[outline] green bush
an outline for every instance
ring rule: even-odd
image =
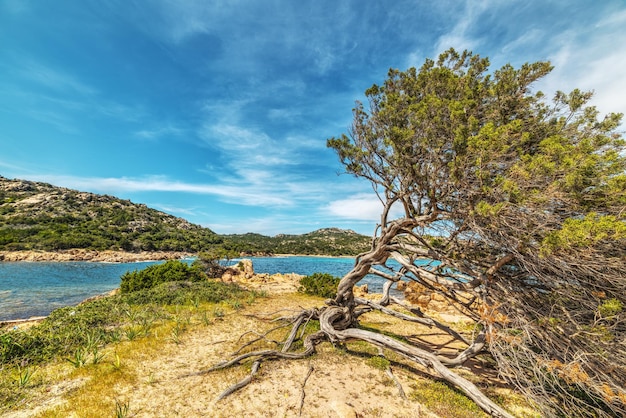
[[[234,284],[224,283],[216,281],[204,281],[200,282],[180,281],[161,283],[153,288],[136,291],[129,294],[125,295],[124,300],[128,303],[134,305],[156,304],[157,305],[183,305],[191,303],[194,301],[203,302],[216,303],[224,300],[245,298],[252,294]]]
[[[206,279],[206,276],[198,266],[192,266],[178,260],[170,260],[163,264],[150,266],[140,271],[128,272],[121,276],[121,282],[120,289],[122,293],[127,293],[139,290],[152,288],[162,283],[178,281],[183,281],[198,282]]]
[[[326,298],[335,298],[337,291],[337,287],[341,279],[326,273],[315,273],[311,275],[303,277],[300,281],[299,291],[306,294],[318,296]]]

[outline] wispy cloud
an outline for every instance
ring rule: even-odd
[[[155,140],[164,137],[172,137],[170,136],[178,137],[184,134],[185,131],[182,129],[169,124],[151,129],[143,129],[135,132],[134,135],[139,138],[147,140]]]
[[[51,110],[33,108],[24,113],[35,120],[54,126],[61,132],[65,134],[79,134],[80,129],[76,123],[72,119],[72,118],[62,112]]]
[[[479,44],[480,40],[471,34],[471,30],[476,26],[477,19],[479,19],[481,15],[489,6],[488,1],[465,1],[463,9],[452,14],[458,18],[453,28],[443,35],[439,37],[435,47],[435,54],[439,54],[451,47],[461,51],[465,49],[472,50]]]
[[[216,196],[226,201],[248,206],[290,207],[296,204],[298,199],[306,199],[305,195],[286,194],[284,188],[276,187],[270,182],[265,183],[264,188],[257,187],[262,181],[248,185],[208,184],[202,184],[183,182],[169,179],[163,176],[151,176],[139,178],[122,177],[118,178],[80,177],[36,174],[28,176],[30,180],[43,181],[71,188],[101,193],[113,194],[123,192],[177,192]]]
[[[64,71],[47,66],[33,60],[27,60],[19,70],[21,76],[32,82],[40,84],[53,90],[65,92],[70,91],[84,95],[92,95],[98,93],[96,89],[80,80],[79,78],[66,71]]]
[[[168,213],[177,214],[177,216],[195,216],[197,211],[193,209],[195,208],[190,208],[168,205],[169,204],[153,203],[151,205],[152,208]]]
[[[553,93],[557,90],[569,90],[576,88],[595,91],[595,95],[592,101],[598,107],[601,112],[617,112],[626,113],[626,96],[622,93],[626,91],[626,77],[624,77],[624,68],[626,68],[626,33],[623,29],[626,25],[626,10],[610,16],[591,27],[581,28],[564,32],[553,39],[550,45],[550,59],[555,67],[552,73],[537,86],[548,93]]]

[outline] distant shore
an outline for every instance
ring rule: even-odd
[[[185,252],[161,251],[151,251],[133,252],[106,250],[67,249],[69,250],[49,251],[28,250],[16,251],[0,251],[0,262],[44,262],[48,261],[59,262],[77,261],[122,263],[131,262],[157,261],[164,260],[181,259],[195,256],[196,254]],[[301,254],[265,254],[266,257],[296,257],[300,256],[311,257],[354,258],[354,256],[307,255]],[[262,255],[245,254],[241,257],[253,257]]]
[[[184,252],[154,251],[132,252],[105,250],[101,251],[81,249],[70,249],[53,252],[47,251],[26,250],[24,251],[0,251],[0,261],[10,262],[27,261],[31,262],[54,261],[62,262],[73,261],[110,262],[117,263],[151,261],[178,259],[193,256],[193,254]]]

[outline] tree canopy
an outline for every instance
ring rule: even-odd
[[[482,327],[486,350],[493,356],[502,375],[530,396],[546,415],[623,416],[626,412],[626,242],[626,153],[622,136],[618,130],[622,114],[610,114],[601,118],[596,108],[588,105],[593,93],[574,90],[569,93],[557,92],[551,101],[532,89],[532,84],[552,71],[550,63],[538,62],[515,68],[508,64],[490,74],[488,58],[449,49],[435,61],[428,59],[420,69],[390,70],[385,82],[366,90],[367,104],[357,103],[350,133],[328,140],[348,172],[371,181],[384,205],[372,249],[358,258],[355,269],[341,280],[334,304],[351,308],[341,319],[351,325],[356,302],[351,288],[371,271],[393,282],[405,277],[439,293]],[[395,270],[386,263],[393,258],[403,267]],[[401,209],[402,216],[391,220],[391,209]]]

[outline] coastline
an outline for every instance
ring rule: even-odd
[[[195,255],[191,253],[175,252],[142,252],[134,253],[130,252],[106,250],[102,251],[79,249],[71,249],[54,252],[33,250],[13,251],[0,251],[0,264],[4,263],[21,262],[29,263],[50,262],[54,263],[75,262],[122,263],[145,262],[175,259],[182,259]],[[292,274],[286,274],[252,273],[259,280],[240,280],[234,280],[253,287],[257,285],[274,287],[278,284],[274,277],[281,276],[279,282],[283,282],[282,278],[287,275],[292,280],[285,280],[289,282],[293,281]],[[48,316],[36,316],[28,317],[27,315],[13,319],[0,320],[0,329],[16,326],[27,327],[40,322]],[[294,254],[273,254],[261,256],[278,258],[295,257],[329,258],[344,259],[351,259],[355,256],[306,255]],[[116,293],[120,289],[115,290],[92,296],[78,303],[80,304]],[[242,258],[254,258],[254,255],[242,255]],[[296,285],[292,290],[297,290]]]
[[[31,250],[7,251],[0,251],[0,262],[69,262],[74,261],[119,263],[136,262],[156,261],[177,259],[181,259],[194,256],[195,254],[187,252],[165,251],[151,251],[133,252],[106,250],[69,249],[67,250],[51,251]],[[307,257],[330,258],[355,258],[355,256],[345,255],[340,256],[316,254],[267,254],[262,257]],[[262,256],[260,255],[244,254],[242,258]]]
[[[151,252],[146,251],[140,252],[131,252],[107,250],[102,251],[81,249],[70,249],[53,252],[33,250],[11,251],[0,251],[0,262],[43,262],[47,261],[60,262],[75,261],[120,263],[129,262],[158,261],[163,260],[180,259],[194,255],[186,252],[155,251]]]

